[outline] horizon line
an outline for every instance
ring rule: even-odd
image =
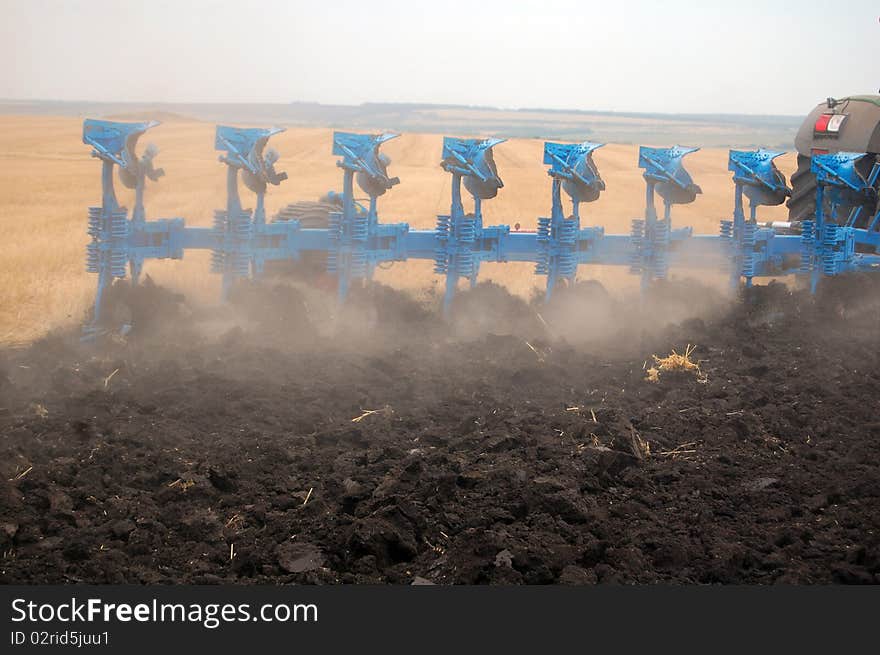
[[[379,105],[403,107],[450,108],[492,111],[563,113],[635,116],[704,117],[737,117],[801,119],[809,113],[809,108],[801,114],[764,113],[699,112],[640,111],[621,109],[592,109],[541,107],[509,107],[497,105],[475,105],[454,103],[403,101],[365,101],[357,104],[337,103],[326,103],[318,101],[304,100],[278,101],[194,101],[172,100],[151,101],[135,100],[99,100],[77,99],[0,97],[0,103],[36,103],[101,104],[146,105],[242,106],[255,105],[274,106],[307,105],[347,108],[355,108]]]

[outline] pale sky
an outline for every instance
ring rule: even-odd
[[[411,102],[658,112],[801,114],[827,96],[877,92],[880,82],[880,4],[875,0],[717,0],[697,1],[557,0],[445,0],[430,3],[408,0],[237,0],[0,0],[0,98],[160,102],[310,102],[353,104],[370,101]]]

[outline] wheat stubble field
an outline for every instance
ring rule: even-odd
[[[0,344],[25,343],[54,329],[80,323],[93,295],[94,278],[85,272],[86,218],[87,206],[100,203],[100,166],[81,142],[81,119],[68,117],[0,116],[0,228],[4,253],[0,261]],[[191,225],[210,225],[213,210],[224,205],[225,170],[213,148],[213,123],[171,119],[153,130],[141,140],[159,145],[158,163],[167,173],[157,184],[148,185],[146,200],[148,218],[182,216]],[[406,134],[382,147],[392,159],[392,170],[403,182],[380,200],[380,215],[385,222],[407,221],[415,228],[433,228],[436,213],[448,211],[450,177],[439,168],[442,134]],[[495,200],[484,204],[484,224],[521,224],[523,230],[534,229],[536,217],[549,214],[549,179],[541,162],[542,140],[513,139],[495,148],[496,162],[506,186]],[[341,176],[331,152],[331,129],[321,128],[293,128],[271,140],[281,154],[280,169],[287,172],[290,179],[267,195],[267,208],[270,214],[291,201],[316,198],[328,190],[340,188]],[[631,219],[643,213],[644,184],[637,166],[637,146],[610,144],[596,152],[595,159],[608,188],[599,201],[584,208],[585,223],[603,224],[608,232],[627,232]],[[726,149],[707,148],[688,157],[687,166],[704,193],[693,204],[675,209],[675,224],[692,226],[697,233],[716,233],[719,220],[731,213],[733,198]],[[219,282],[209,271],[208,253],[187,253],[184,261],[148,262],[144,270],[157,282],[183,292],[194,302],[217,302]],[[378,273],[379,280],[417,293],[437,283],[429,263],[406,263]],[[532,274],[531,265],[486,265],[480,277],[497,281],[524,295],[544,281]],[[634,283],[623,271],[581,270],[582,278],[597,278],[607,285],[626,287]],[[777,161],[786,176],[794,170],[794,156],[789,154]],[[117,183],[119,201],[131,208],[131,192]],[[784,208],[765,208],[763,215],[770,219],[784,217]]]

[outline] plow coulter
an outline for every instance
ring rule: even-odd
[[[545,280],[547,299],[557,286],[574,283],[580,265],[624,266],[641,278],[643,291],[649,294],[652,280],[665,278],[671,268],[682,267],[727,272],[732,286],[751,285],[755,278],[794,274],[807,280],[813,291],[821,278],[859,271],[880,271],[880,210],[865,211],[876,204],[880,166],[873,155],[855,152],[814,153],[809,164],[816,181],[814,209],[805,220],[765,224],[757,219],[758,206],[783,204],[792,192],[773,162],[782,152],[730,150],[729,165],[735,187],[733,217],[722,221],[717,235],[695,235],[689,226],[673,226],[673,205],[693,202],[701,190],[685,169],[684,158],[697,148],[640,148],[638,162],[646,184],[645,215],[633,220],[630,234],[606,234],[603,227],[584,221],[580,205],[598,201],[605,186],[592,156],[601,143],[545,143],[543,160],[550,178],[550,215],[538,218],[535,232],[513,230],[507,225],[483,225],[482,203],[495,197],[504,188],[492,152],[504,139],[444,138],[440,166],[452,176],[450,213],[437,217],[435,230],[412,230],[407,222],[387,223],[379,220],[378,199],[401,181],[388,173],[389,160],[381,152],[381,144],[399,135],[334,132],[332,150],[343,173],[342,192],[328,194],[327,221],[303,220],[284,210],[268,221],[264,201],[268,186],[281,184],[288,176],[275,170],[280,154],[267,146],[270,137],[284,130],[217,126],[215,146],[227,168],[226,205],[215,212],[213,227],[190,227],[182,217],[148,219],[143,196],[147,180],[157,181],[164,173],[152,164],[158,152],[152,146],[137,154],[137,139],[158,122],[125,123],[86,119],[82,138],[102,164],[102,205],[89,208],[88,270],[98,276],[94,311],[85,333],[92,337],[105,326],[105,292],[114,280],[129,276],[135,285],[147,259],[181,259],[188,249],[210,250],[213,271],[222,276],[225,297],[238,279],[261,276],[267,263],[318,257],[336,278],[339,298],[344,301],[351,287],[370,279],[378,265],[415,259],[433,261],[435,273],[445,277],[444,308],[448,311],[461,278],[475,285],[482,262],[530,262]],[[114,171],[125,186],[135,191],[132,211],[119,205],[114,186]],[[246,209],[241,200],[242,183],[255,197],[254,209]],[[356,186],[370,198],[364,205],[355,199]]]

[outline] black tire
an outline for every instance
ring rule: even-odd
[[[791,178],[792,195],[787,204],[789,211],[789,221],[796,222],[812,219],[815,213],[816,178],[810,170],[811,158],[800,154],[797,158],[798,168]]]
[[[793,222],[812,220],[815,216],[816,177],[810,170],[811,158],[800,154],[797,159],[798,165],[797,171],[791,177],[792,194],[787,204],[789,211],[789,220]],[[871,219],[880,208],[877,199],[865,196],[853,196],[851,204],[838,206],[838,212],[841,222],[845,221],[854,206],[862,205],[863,209],[859,219],[854,226],[865,228]],[[873,163],[870,158],[866,157],[859,164],[859,170],[866,179]],[[826,216],[830,215],[830,202],[826,196],[825,205]]]
[[[281,209],[272,220],[272,222],[295,220],[299,220],[303,228],[326,228],[329,224],[329,213],[341,210],[339,204],[322,201],[300,201],[288,205]]]

